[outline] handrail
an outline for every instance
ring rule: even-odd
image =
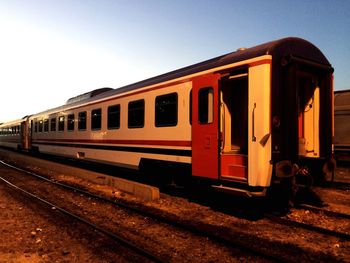
[[[255,129],[254,125],[255,121],[254,119],[255,115],[256,104],[255,102],[253,107],[252,114],[252,141],[255,142],[256,140],[255,133]]]
[[[221,112],[222,112],[221,116],[223,119],[221,120],[222,124],[221,139],[221,150],[222,152],[225,146],[225,129],[226,125],[225,114],[226,114],[224,102],[223,104],[221,101],[220,106],[221,110],[222,108]]]

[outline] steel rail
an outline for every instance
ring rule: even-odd
[[[309,210],[316,212],[323,213],[328,216],[332,216],[346,219],[350,219],[350,214],[343,213],[335,211],[325,209],[317,207],[310,205],[305,204],[301,204],[295,207],[298,209],[302,209]]]
[[[345,239],[350,240],[350,234],[340,232],[312,225],[300,222],[285,218],[280,217],[270,214],[265,214],[265,217],[272,221],[280,224],[281,225],[292,226],[315,232],[322,234],[336,237]]]

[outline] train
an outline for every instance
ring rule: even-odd
[[[298,37],[287,37],[248,48],[240,48],[230,53],[116,89],[102,88],[71,98],[64,105],[27,116],[18,120],[0,125],[0,145],[26,151],[33,151],[141,170],[152,167],[153,171],[165,168],[175,169],[179,168],[194,181],[203,181],[216,190],[251,197],[264,197],[272,187],[277,188],[286,181],[291,182],[295,178],[334,171],[333,158],[333,68],[323,53],[312,43]]]
[[[334,92],[334,125],[335,129],[334,144],[334,151],[335,157],[337,161],[348,162],[350,161],[350,124],[349,126],[350,120],[350,90],[340,90]]]

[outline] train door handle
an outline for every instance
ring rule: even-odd
[[[255,119],[254,121],[255,115],[256,104],[255,102],[253,107],[252,114],[252,141],[254,142],[256,141],[255,132]]]

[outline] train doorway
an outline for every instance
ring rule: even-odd
[[[221,178],[223,179],[242,182],[247,182],[248,176],[248,71],[240,71],[229,75],[221,80],[220,99],[220,130],[221,134],[220,157],[220,170]]]
[[[290,65],[287,77],[288,92],[285,96],[295,99],[290,99],[287,103],[285,113],[286,119],[292,120],[285,125],[285,131],[288,139],[285,143],[285,148],[290,157],[293,162],[298,163],[301,159],[303,164],[316,162],[321,158],[330,158],[331,154],[327,149],[331,149],[332,140],[326,138],[331,138],[332,130],[332,111],[326,112],[321,108],[332,108],[331,79],[331,72],[327,72],[327,68],[321,66],[319,67],[302,63],[294,63]]]
[[[297,95],[298,115],[298,133],[299,147],[298,152],[299,156],[312,157],[320,157],[319,129],[320,113],[320,90],[317,76],[309,73],[303,72],[298,72],[297,77],[297,89],[298,97]]]

